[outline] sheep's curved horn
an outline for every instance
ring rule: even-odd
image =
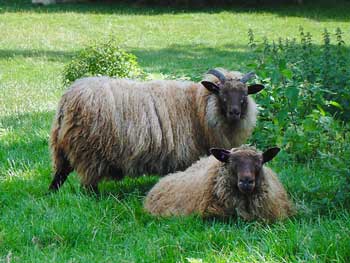
[[[211,74],[218,78],[222,84],[223,83],[226,81],[226,78],[223,73],[215,69],[212,69],[208,71],[207,74]]]
[[[254,72],[250,72],[246,74],[245,74],[240,81],[243,83],[245,83],[250,79],[255,76],[255,73]]]

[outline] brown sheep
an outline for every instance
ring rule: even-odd
[[[273,221],[279,219],[283,219],[293,214],[293,205],[289,200],[286,192],[276,175],[270,168],[263,166],[263,164],[274,158],[279,151],[279,148],[272,148],[262,153],[257,151],[254,147],[244,146],[229,151],[221,149],[211,149],[212,156],[203,158],[184,171],[175,173],[162,178],[151,190],[146,197],[144,206],[147,211],[154,215],[166,216],[177,215],[188,215],[193,213],[197,213],[203,217],[219,217],[223,218],[227,217],[238,216],[247,221],[257,219],[267,221]]]
[[[124,79],[117,79],[106,77],[91,77],[78,80],[63,94],[55,117],[51,134],[51,147],[54,170],[54,177],[49,190],[57,190],[64,182],[71,171],[75,169],[80,177],[82,186],[97,191],[98,182],[103,178],[121,179],[125,176],[138,176],[144,174],[164,174],[185,169],[202,156],[209,153],[210,146],[215,145],[225,148],[241,145],[251,134],[256,122],[257,111],[255,102],[248,94],[259,92],[264,86],[256,84],[248,86],[245,82],[253,75],[221,70],[210,70],[205,81],[198,83],[187,81],[161,80],[144,82]]]

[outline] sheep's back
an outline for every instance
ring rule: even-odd
[[[201,159],[184,171],[171,174],[161,179],[149,192],[145,200],[144,206],[146,210],[152,214],[164,216],[177,215],[188,215],[194,213],[202,213],[201,209],[203,201],[207,199],[206,195],[210,177],[207,173],[208,172],[208,168],[216,162],[213,157],[207,157]]]

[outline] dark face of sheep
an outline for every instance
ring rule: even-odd
[[[217,84],[207,81],[201,81],[202,85],[204,86],[211,92],[218,96],[219,100],[220,108],[223,115],[231,122],[236,122],[240,120],[245,118],[247,112],[248,104],[248,94],[254,94],[262,90],[265,86],[258,84],[247,86],[245,82],[251,77],[252,77],[252,73],[249,73],[240,80],[234,79],[226,79],[224,75],[220,72],[216,70],[212,70],[207,73],[213,74],[216,78],[217,76],[221,83]]]
[[[263,153],[259,153],[252,149],[244,149],[236,148],[230,151],[223,149],[212,148],[211,151],[215,158],[224,163],[224,166],[234,178],[234,182],[235,182],[240,192],[244,194],[250,194],[254,192],[259,186],[259,181],[263,164],[273,159],[277,155],[280,150],[277,146],[269,149]]]

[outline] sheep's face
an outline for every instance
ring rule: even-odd
[[[244,118],[246,114],[247,109],[248,97],[248,91],[246,85],[238,81],[226,81],[222,88],[221,87],[217,95],[219,99],[221,111],[222,113],[229,121],[234,122]]]
[[[280,149],[276,147],[271,148],[263,153],[260,153],[255,150],[251,148],[235,148],[230,151],[223,149],[218,149],[214,148],[210,150],[213,155],[220,161],[224,163],[224,166],[227,170],[229,175],[234,177],[234,182],[236,183],[237,187],[241,193],[246,194],[250,194],[254,192],[259,185],[259,180],[261,175],[261,171],[264,163],[269,161],[276,156]]]
[[[230,122],[236,122],[242,119],[244,119],[247,113],[248,103],[248,95],[253,94],[258,92],[264,88],[264,86],[256,84],[254,85],[248,86],[244,83],[238,80],[230,79],[221,84],[217,84],[210,82],[206,81],[202,81],[202,84],[211,92],[218,96],[219,104],[221,112],[227,119]]]

